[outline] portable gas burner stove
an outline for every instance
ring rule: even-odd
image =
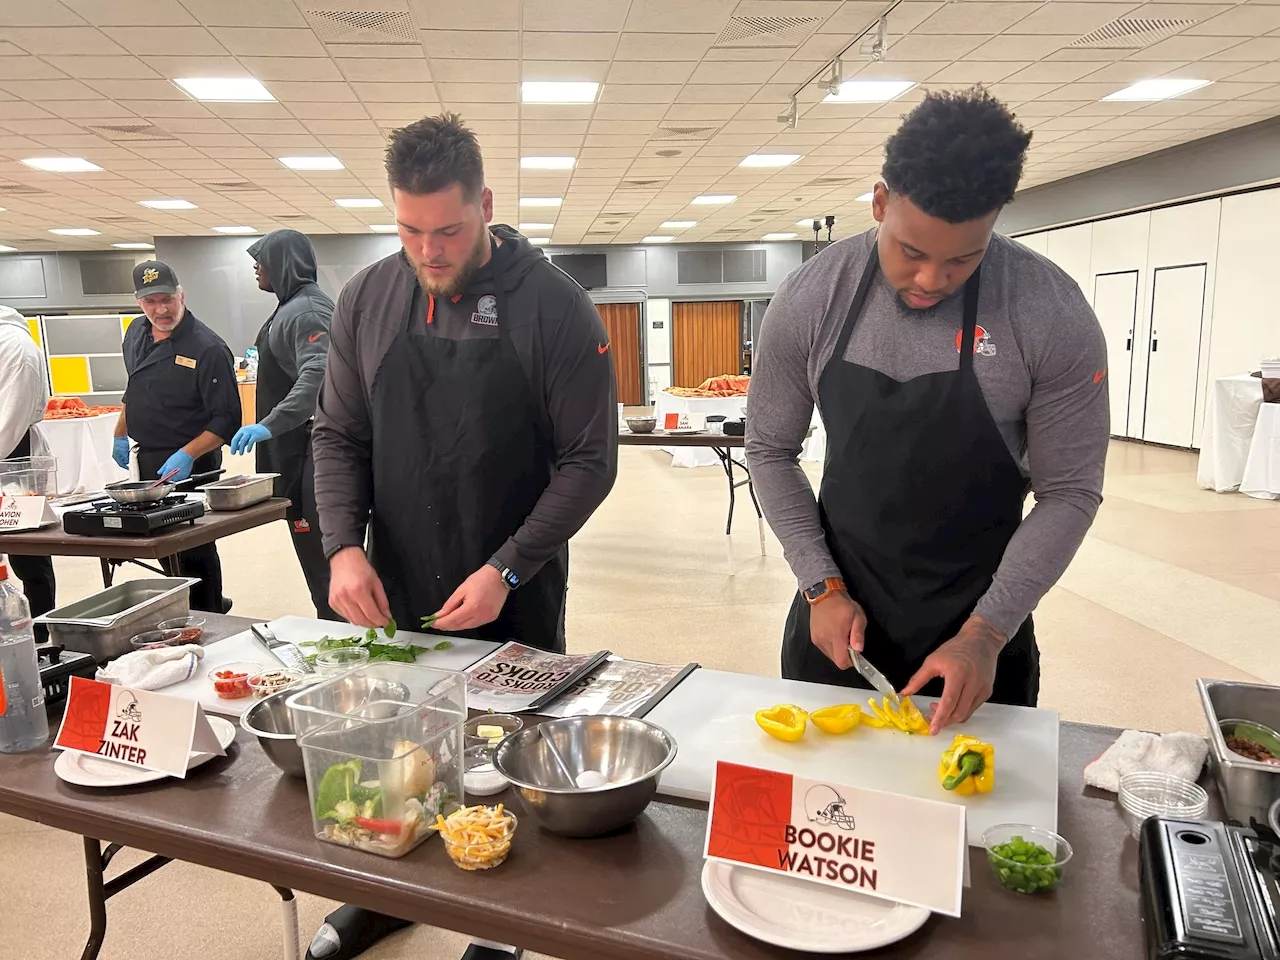
[[[1143,824],[1140,843],[1141,887],[1148,956],[1152,960],[1277,960],[1280,956],[1280,886],[1276,885],[1280,862],[1280,841],[1269,826],[1255,822],[1245,827],[1209,821],[1187,821],[1151,818]]]
[[[62,515],[62,526],[65,533],[93,536],[125,535],[152,536],[172,526],[186,522],[193,522],[205,513],[204,501],[187,499],[182,495],[171,495],[163,499],[147,503],[120,503],[110,500],[97,502],[87,507],[69,510]]]

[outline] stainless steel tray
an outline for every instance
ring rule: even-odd
[[[38,617],[34,621],[48,626],[52,641],[71,650],[85,653],[102,662],[131,651],[130,638],[157,625],[161,621],[186,615],[189,611],[189,589],[200,580],[192,578],[146,578],[123,582]]]
[[[1276,729],[1280,727],[1280,687],[1258,684],[1198,679],[1197,684],[1209,729],[1209,761],[1229,818],[1247,825],[1251,817],[1265,824],[1269,807],[1280,798],[1280,767],[1249,760],[1229,750],[1218,723],[1224,719],[1250,720]]]
[[[268,499],[273,495],[274,481],[281,475],[277,473],[256,473],[247,475],[237,475],[197,488],[205,493],[210,509],[216,511],[230,511],[242,509]]]

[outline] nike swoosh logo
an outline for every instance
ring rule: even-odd
[[[308,337],[308,342],[314,342],[325,335],[323,331],[312,335]]]
[[[1093,378],[1093,382],[1095,385],[1101,382],[1106,375],[1107,371],[1105,369],[1094,373]]]
[[[598,354],[603,355],[608,351],[610,347],[610,343],[606,343],[601,345],[598,345],[597,350]]]

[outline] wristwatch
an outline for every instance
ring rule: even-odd
[[[815,605],[830,597],[837,592],[846,590],[845,582],[840,577],[832,577],[824,580],[802,591],[803,596],[810,605]]]
[[[509,590],[515,590],[520,586],[522,581],[518,575],[496,558],[490,558],[485,564],[496,569],[499,573],[503,582]]]

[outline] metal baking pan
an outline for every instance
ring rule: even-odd
[[[281,475],[277,473],[256,473],[254,474],[234,476],[197,488],[205,493],[210,509],[216,511],[230,511],[239,510],[267,500],[273,495],[274,481]]]
[[[200,580],[193,578],[146,578],[123,582],[36,618],[34,622],[47,625],[52,641],[70,650],[86,653],[102,662],[131,651],[129,640],[140,633],[153,628],[161,621],[189,614],[189,589]]]
[[[1228,749],[1219,722],[1225,719],[1249,720],[1275,729],[1280,728],[1280,687],[1258,684],[1198,679],[1197,684],[1209,729],[1209,763],[1229,818],[1247,826],[1252,818],[1265,823],[1271,805],[1280,798],[1280,767],[1250,760]]]

